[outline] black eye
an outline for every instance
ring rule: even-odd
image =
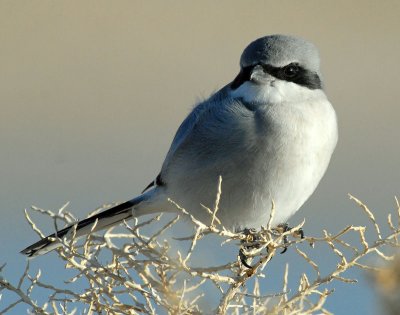
[[[296,76],[298,73],[300,69],[298,65],[296,64],[290,64],[284,67],[283,68],[283,72],[284,76],[288,78],[292,78]]]

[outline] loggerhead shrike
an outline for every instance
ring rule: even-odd
[[[215,200],[219,175],[223,179],[221,199],[219,205],[218,217],[224,226],[236,229],[245,228],[257,228],[267,223],[273,200],[276,208],[273,225],[283,223],[298,210],[314,191],[326,170],[337,142],[337,122],[335,112],[323,90],[318,51],[314,45],[300,38],[282,35],[273,35],[257,39],[246,47],[240,59],[240,72],[234,80],[194,108],[178,129],[158,176],[145,190],[142,194],[126,202],[76,223],[76,236],[86,235],[98,219],[95,230],[108,228],[132,217],[159,212],[173,212],[177,209],[168,201],[169,197],[200,220],[209,220],[209,216],[201,205],[212,206]],[[43,254],[59,246],[58,238],[68,237],[73,226],[69,226],[47,237],[24,249],[22,253],[30,257]]]

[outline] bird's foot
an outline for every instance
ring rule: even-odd
[[[284,224],[280,224],[276,227],[273,230],[281,234],[285,233],[292,230],[293,228],[288,225],[287,223],[282,223]],[[295,238],[296,237],[303,239],[304,237],[304,232],[302,228],[301,228],[294,230],[292,234]],[[284,249],[282,250],[281,254],[285,253],[287,251],[288,247],[287,245],[289,241],[288,240],[288,234],[285,234],[283,238]]]
[[[250,229],[246,228],[241,232],[245,235],[245,238],[241,240],[241,247],[239,251],[239,258],[242,265],[250,269],[254,269],[249,263],[249,259],[251,262],[251,258],[248,252],[261,247],[260,243],[261,239],[258,232],[253,228]],[[287,232],[291,232],[283,236],[283,245],[284,245],[281,255],[287,251],[289,242],[288,238],[289,234],[297,238],[304,239],[304,232],[302,228],[295,229],[295,230],[286,223],[280,224],[273,229],[273,231],[279,234],[283,234]],[[267,251],[268,253],[268,247],[266,247]]]
[[[250,250],[253,249],[259,248],[260,246],[261,245],[256,242],[259,240],[256,229],[252,228],[250,229],[246,228],[241,232],[247,237],[241,241],[242,245],[239,251],[239,257],[241,264],[250,269],[254,268],[248,263],[249,258],[245,252]]]

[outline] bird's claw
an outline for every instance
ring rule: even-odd
[[[282,224],[279,224],[276,228],[277,231],[282,234],[286,232],[290,231],[294,228],[288,227],[290,226],[286,223]],[[298,229],[291,234],[296,237],[300,237],[302,240],[304,237],[304,230],[301,228]],[[282,254],[286,252],[288,248],[287,243],[288,245],[288,235],[284,235],[283,238],[283,243],[284,245],[283,249],[280,254]]]
[[[250,269],[252,269],[252,266],[247,263],[247,260],[248,258],[244,252],[243,248],[240,248],[239,253],[240,262],[246,267]]]
[[[258,248],[260,244],[254,243],[256,244],[249,245],[245,245],[243,244],[239,251],[239,255],[240,261],[244,266],[250,269],[254,268],[253,267],[247,263],[248,258],[249,258],[245,253],[245,249]],[[251,243],[256,242],[258,238],[256,234],[258,232],[253,228],[249,229],[245,228],[242,233],[246,236],[246,239],[242,240],[241,243]]]
[[[249,229],[245,228],[242,233],[247,237],[241,241],[242,245],[239,251],[239,258],[242,265],[250,269],[254,268],[247,262],[249,258],[246,254],[245,251],[250,249],[257,248],[260,246],[257,242],[258,238],[257,235],[257,231],[254,229]],[[286,223],[282,224],[279,224],[274,230],[279,233],[282,234],[292,230],[294,228],[288,227],[290,226]],[[283,239],[283,249],[279,254],[283,254],[287,251],[289,242],[288,235],[284,235],[282,239]],[[304,232],[302,228],[299,228],[291,233],[294,237],[298,237],[302,239],[304,238]],[[243,243],[253,243],[250,245],[246,245]],[[268,247],[267,250],[268,252]]]

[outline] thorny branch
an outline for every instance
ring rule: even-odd
[[[375,238],[367,242],[366,227],[348,226],[334,234],[324,231],[322,237],[294,238],[284,245],[284,239],[300,230],[304,222],[284,233],[279,232],[271,226],[275,208],[273,204],[269,223],[252,237],[223,228],[218,217],[218,206],[221,194],[222,181],[220,178],[214,209],[204,207],[210,216],[209,224],[204,224],[171,200],[177,209],[177,215],[160,225],[161,215],[141,222],[136,218],[131,225],[124,221],[124,231],[116,233],[112,228],[103,235],[91,233],[80,243],[73,234],[69,239],[59,239],[63,246],[57,249],[59,258],[66,268],[74,270],[76,274],[61,288],[42,281],[40,271],[34,276],[30,275],[29,261],[17,284],[11,284],[3,275],[6,265],[0,266],[0,315],[22,306],[35,314],[125,314],[201,314],[205,312],[203,308],[210,286],[220,293],[217,302],[206,312],[216,314],[316,314],[331,314],[324,307],[325,302],[334,289],[334,282],[355,283],[356,280],[342,275],[351,268],[358,268],[379,274],[384,269],[366,263],[364,258],[374,255],[384,261],[394,260],[394,250],[400,246],[398,239],[400,232],[400,206],[398,202],[395,214],[389,214],[386,227],[380,226],[367,206],[354,197],[350,196],[371,222]],[[302,261],[309,265],[312,272],[302,272],[297,286],[293,285],[297,280],[290,277],[290,262],[287,262],[282,278],[281,291],[270,294],[263,293],[268,285],[264,269],[272,258],[286,246],[290,246]],[[217,237],[221,246],[226,246],[228,242],[236,244],[236,251],[241,246],[247,257],[252,258],[252,269],[242,265],[240,259],[220,264],[200,266],[196,260],[196,252],[200,244],[210,236]],[[322,274],[320,262],[301,243],[326,244],[332,261],[338,261],[336,268]],[[31,209],[52,218],[56,227],[62,222],[70,224],[76,219],[63,207],[56,213],[35,207]],[[190,237],[172,238],[165,235],[173,230],[183,217],[193,226],[194,232]],[[26,217],[32,229],[43,238],[42,233],[26,211]],[[36,297],[37,292],[48,294],[46,303],[38,304]],[[78,283],[82,289],[78,291],[67,287]],[[15,298],[4,305],[4,296]],[[352,235],[358,236],[351,242],[346,240]],[[172,242],[185,244],[177,247]],[[106,252],[107,259],[102,258]]]

